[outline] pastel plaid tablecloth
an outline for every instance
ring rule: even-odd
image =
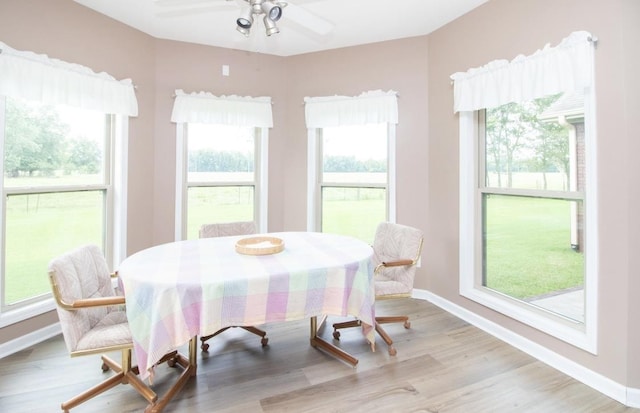
[[[125,294],[127,314],[133,338],[135,354],[142,379],[147,378],[153,366],[165,354],[185,344],[194,336],[210,334],[226,326],[251,326],[302,319],[325,314],[356,317],[363,322],[363,333],[370,343],[374,343],[375,298],[372,261],[372,248],[362,241],[341,235],[307,232],[285,232],[266,234],[284,240],[284,251],[270,255],[257,256],[238,254],[235,249],[235,242],[242,237],[205,238],[164,244],[141,251],[124,260],[118,271]]]

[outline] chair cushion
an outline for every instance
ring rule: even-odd
[[[78,341],[76,346],[75,351],[93,350],[111,346],[132,344],[132,338],[126,316],[125,310],[111,311],[91,329],[84,334]]]

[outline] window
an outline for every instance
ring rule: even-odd
[[[395,222],[395,126],[398,122],[396,92],[369,91],[355,97],[327,97],[305,98],[305,113],[308,132],[308,230],[330,232],[353,236],[372,244],[377,226],[382,221]]]
[[[177,89],[171,120],[177,124],[177,153],[182,155],[177,157],[176,168],[176,240],[198,238],[200,228],[203,224],[239,221],[255,221],[260,232],[267,232],[267,208],[268,128],[273,126],[270,97],[259,98],[231,96],[218,97],[207,92],[187,93]]]
[[[185,163],[187,167],[186,180],[186,205],[184,217],[186,219],[187,239],[194,239],[198,237],[199,228],[204,224],[238,221],[259,221],[260,175],[260,164],[261,132],[259,128],[190,123],[187,127],[186,146],[187,159]]]
[[[86,67],[26,51],[16,50],[0,42],[0,157],[3,175],[0,185],[2,196],[0,205],[0,328],[54,309],[46,274],[49,260],[81,244],[93,243],[102,247],[109,263],[119,262],[126,252],[126,197],[128,116],[137,116],[138,108],[134,88],[129,79],[119,81],[104,72],[96,73]]]
[[[7,97],[4,102],[2,140],[3,177],[2,220],[5,224],[2,236],[2,248],[4,255],[1,268],[3,284],[2,293],[2,313],[50,297],[50,288],[46,274],[47,263],[54,257],[83,244],[94,243],[107,250],[113,233],[107,229],[113,223],[111,162],[113,150],[113,116],[95,111],[35,103]]]
[[[453,75],[455,110],[459,112],[460,130],[460,293],[466,297],[583,349],[597,354],[597,206],[593,74],[593,45],[589,33],[577,31],[557,45],[528,57],[519,57],[516,62],[497,61],[467,72]]]
[[[479,182],[480,212],[482,218],[482,285],[507,296],[526,302],[578,322],[584,322],[584,269],[585,265],[584,202],[585,179],[584,134],[584,105],[582,96],[555,95],[529,102],[506,104],[480,113],[479,140],[481,149],[479,159],[484,178]]]
[[[320,194],[319,217],[318,227],[323,231],[353,236],[372,243],[378,223],[387,220],[388,202],[388,147],[389,141],[387,124],[370,124],[364,125],[329,127],[321,129],[320,151],[321,169],[319,187]]]

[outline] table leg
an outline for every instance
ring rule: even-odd
[[[319,348],[336,357],[355,367],[358,363],[359,360],[343,350],[324,340],[317,335],[318,330],[324,323],[326,317],[324,315],[319,325],[317,319],[317,315],[310,318],[310,343],[312,347]]]
[[[183,371],[175,383],[169,388],[165,394],[154,403],[149,404],[145,410],[145,413],[160,413],[172,399],[183,387],[190,378],[196,375],[197,369],[197,336],[193,336],[189,342],[189,351],[188,358],[178,353],[176,354],[175,361],[183,367]]]

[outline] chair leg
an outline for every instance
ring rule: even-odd
[[[155,403],[158,395],[138,377],[138,367],[131,367],[131,349],[122,349],[122,362],[120,365],[112,359],[105,355],[101,356],[103,363],[103,371],[113,370],[115,374],[102,382],[96,385],[67,401],[61,404],[61,409],[66,413],[71,409],[102,393],[107,390],[119,384],[129,384],[150,403]],[[163,361],[166,361],[168,357],[166,355]]]
[[[394,356],[397,354],[397,351],[393,345],[393,341],[391,338],[382,327],[378,322],[376,322],[375,329],[377,333],[378,333],[388,346],[388,349],[389,355]]]
[[[376,317],[376,322],[380,324],[393,323],[402,322],[405,324],[403,324],[406,329],[410,328],[411,324],[408,320],[408,316],[388,316],[386,317]]]
[[[121,384],[124,379],[125,373],[121,371],[120,372],[110,377],[104,381],[94,386],[69,400],[61,404],[61,409],[66,413],[71,409],[113,387],[119,384]]]
[[[238,326],[245,330],[261,337],[261,345],[264,347],[268,345],[268,339],[266,336],[267,333],[264,331],[252,326]],[[201,351],[207,352],[210,345],[205,342],[230,328],[231,327],[226,327],[221,329],[210,335],[204,336],[200,338],[201,342]]]
[[[201,350],[207,353],[209,346],[210,345],[205,342],[214,337],[230,328],[231,327],[226,327],[221,329],[210,335],[204,336],[200,338],[201,342]]]
[[[393,356],[397,354],[397,351],[393,345],[393,341],[391,338],[382,327],[381,324],[394,323],[402,322],[406,329],[410,328],[411,323],[408,320],[408,316],[388,316],[384,317],[375,317],[376,322],[375,329],[388,346],[389,354]],[[352,320],[345,322],[337,323],[333,324],[334,329],[333,336],[336,340],[339,340],[340,334],[339,329],[346,328],[357,327],[361,326],[361,320]]]
[[[242,326],[240,327],[249,332],[259,336],[261,337],[261,343],[264,348],[268,343],[268,339],[266,336],[266,332],[262,330],[252,326]]]
[[[357,327],[361,326],[361,321],[358,319],[354,320],[348,321],[345,322],[335,323],[333,325],[334,330],[333,335],[334,339],[339,340],[340,338],[340,332],[337,330],[345,328]]]

